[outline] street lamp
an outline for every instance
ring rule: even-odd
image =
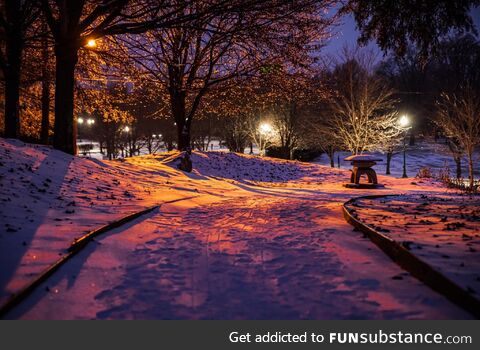
[[[80,117],[80,118],[77,119],[77,123],[79,124],[83,124],[84,123],[84,119]]]
[[[130,130],[129,126],[125,126],[123,130],[124,132],[128,133]]]
[[[89,125],[93,125],[95,122],[95,120],[91,118],[90,117],[87,121],[88,126]]]
[[[272,125],[267,122],[262,122],[259,126],[258,130],[260,135],[259,139],[259,143],[261,143],[257,146],[260,148],[261,155],[265,155],[266,150],[266,146],[268,138],[272,133],[273,129]]]
[[[406,142],[408,130],[410,126],[410,121],[408,117],[409,116],[404,115],[400,117],[399,122],[401,129],[402,127],[404,131],[403,150],[403,173],[402,178],[407,178],[406,165]]]
[[[86,46],[90,48],[94,48],[98,45],[97,44],[95,39],[89,39],[87,42]]]
[[[263,123],[259,125],[259,130],[261,134],[266,135],[270,134],[273,130],[272,126],[268,123]]]

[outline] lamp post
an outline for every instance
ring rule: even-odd
[[[404,130],[403,149],[403,173],[402,178],[408,178],[406,170],[406,140],[409,127],[410,123],[408,116],[404,115],[399,119],[399,123],[400,125]]]

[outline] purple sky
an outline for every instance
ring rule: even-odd
[[[323,52],[332,55],[337,55],[345,45],[351,46],[355,45],[359,34],[356,28],[356,25],[352,15],[348,15],[343,18],[341,25],[339,25],[337,29],[337,33],[329,42],[323,50]],[[480,33],[480,7],[472,9],[471,14],[473,19],[477,27],[477,29]],[[381,51],[374,41],[367,46],[373,49],[378,51],[380,53]]]
[[[359,35],[354,19],[352,15],[347,15],[342,18],[342,22],[336,30],[337,33],[330,40],[326,46],[322,51],[330,55],[338,55],[344,46],[348,46],[350,47],[356,45],[356,42]],[[371,42],[368,46],[380,52],[380,50],[375,42]]]

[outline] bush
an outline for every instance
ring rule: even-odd
[[[446,163],[445,165],[439,172],[437,178],[444,183],[447,187],[452,188],[459,189],[466,192],[474,194],[479,194],[480,183],[476,184],[472,190],[468,185],[468,181],[462,178],[458,179],[456,178],[452,178],[450,174],[450,169]]]
[[[416,178],[422,178],[420,179],[427,178],[432,178],[434,177],[432,172],[431,168],[427,167],[423,167],[419,169],[417,173]]]
[[[283,159],[290,159],[290,152],[288,148],[275,146],[270,146],[272,147],[267,148],[265,153],[266,153],[267,156],[272,157]]]
[[[445,182],[450,182],[451,180],[451,173],[449,165],[448,167],[446,160],[443,167],[443,168],[439,170],[439,172],[437,178],[442,181]]]

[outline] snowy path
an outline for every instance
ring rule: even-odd
[[[184,205],[178,203],[161,206],[160,210],[112,232],[92,244],[65,266],[8,316],[13,318],[36,319],[62,318],[67,319],[170,319],[174,318],[225,319],[239,318],[256,319],[321,319],[370,318],[374,319],[421,318],[469,318],[469,315],[404,272],[358,232],[354,232],[341,216],[340,204],[345,200],[346,193],[337,194],[301,189],[265,189],[250,187],[255,194],[206,205]]]
[[[195,152],[192,156],[195,170],[189,174],[178,171],[175,162],[164,161],[178,152],[129,158],[124,161],[97,161],[72,157],[48,147],[24,144],[18,141],[0,139],[0,269],[0,303],[23,287],[66,252],[74,238],[134,211],[171,200],[181,201],[162,205],[160,210],[100,237],[65,265],[6,317],[38,319],[120,318],[133,319],[156,318],[311,318],[315,319],[358,318],[386,319],[397,318],[466,318],[470,316],[404,272],[358,232],[354,232],[342,217],[341,204],[353,197],[372,193],[368,191],[345,189],[341,184],[351,176],[347,169],[334,169],[318,165],[220,152]],[[391,178],[379,176],[385,188],[375,193],[446,193],[451,192],[435,181]]]

